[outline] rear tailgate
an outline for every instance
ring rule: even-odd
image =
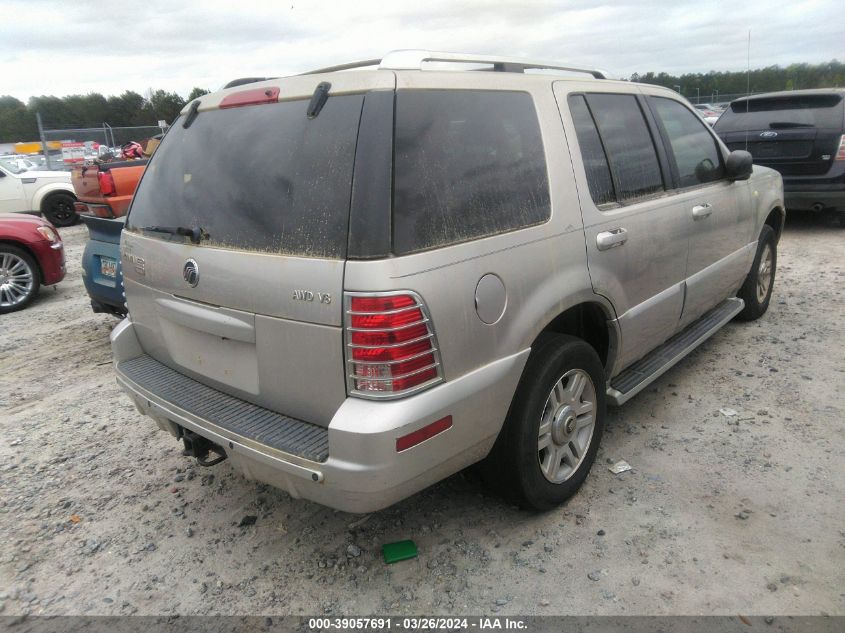
[[[144,160],[136,160],[74,167],[72,174],[72,184],[79,200],[89,205],[107,205],[111,211],[110,216],[121,217],[125,215],[128,210],[129,205],[148,161]],[[100,173],[109,175],[113,192],[106,196],[102,190],[100,179]]]
[[[121,253],[127,301],[141,348],[153,360],[227,394],[303,421],[326,426],[346,396],[343,348],[342,297],[354,159],[364,93],[370,88],[394,88],[392,72],[331,74],[332,90],[319,115],[308,118],[308,105],[315,88],[327,75],[294,77],[260,84],[257,93],[281,94],[263,103],[219,109],[220,95],[205,97],[198,113],[187,128],[177,120],[157,150],[138,188],[122,239]],[[198,244],[172,230],[176,227],[201,229],[202,237]],[[222,96],[248,91],[234,87]]]
[[[104,199],[100,187],[98,177],[99,169],[99,165],[78,165],[73,167],[71,177],[74,190],[78,199],[85,202],[103,203]]]
[[[804,95],[797,94],[793,97],[787,96],[753,98],[748,100],[733,102],[715,125],[715,130],[731,150],[747,150],[752,154],[755,163],[777,169],[783,176],[809,176],[826,174],[832,166],[839,144],[845,122],[842,96],[834,94]]]

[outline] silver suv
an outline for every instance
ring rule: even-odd
[[[227,458],[245,475],[338,509],[361,513],[386,507],[478,461],[499,488],[531,508],[550,508],[574,494],[587,476],[602,436],[606,404],[621,405],[734,317],[751,320],[765,313],[772,293],[778,240],[784,220],[781,177],[769,168],[752,167],[750,154],[728,151],[687,102],[666,88],[608,80],[600,71],[522,60],[402,50],[376,60],[234,87],[202,97],[187,106],[149,163],[131,208],[120,247],[129,315],[111,335],[117,376],[139,409],[176,437],[205,466]]]

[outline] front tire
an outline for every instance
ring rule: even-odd
[[[65,227],[70,226],[78,222],[79,218],[78,214],[74,210],[75,197],[69,193],[60,192],[49,195],[42,204],[42,215],[56,227]]]
[[[582,340],[568,335],[548,334],[542,336],[534,347],[516,393],[501,433],[485,468],[488,481],[492,478],[501,490],[524,506],[537,510],[547,510],[558,506],[576,493],[583,483],[595,458],[603,431],[605,418],[605,377],[601,361],[593,348]]]
[[[777,255],[777,245],[773,229],[765,224],[759,237],[757,251],[751,269],[737,296],[745,301],[745,306],[736,318],[743,321],[751,321],[757,319],[767,312],[773,290],[776,273]]]
[[[33,257],[27,252],[17,247],[7,244],[0,244],[0,315],[23,309],[32,302],[40,287],[40,271]]]

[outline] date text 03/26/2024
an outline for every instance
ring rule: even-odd
[[[451,630],[527,630],[527,623],[521,619],[506,617],[485,617],[469,618],[427,617],[383,618],[375,617],[371,618],[359,617],[357,618],[311,618],[308,622],[308,628],[313,631],[321,631],[338,630],[342,631],[355,630]]]

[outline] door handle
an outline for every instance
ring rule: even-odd
[[[627,242],[627,230],[624,228],[616,228],[611,230],[598,233],[596,237],[597,248],[601,251],[608,250],[615,247],[621,246]]]
[[[692,209],[692,217],[696,220],[708,217],[712,212],[712,207],[710,203],[705,203],[703,204],[694,206]]]

